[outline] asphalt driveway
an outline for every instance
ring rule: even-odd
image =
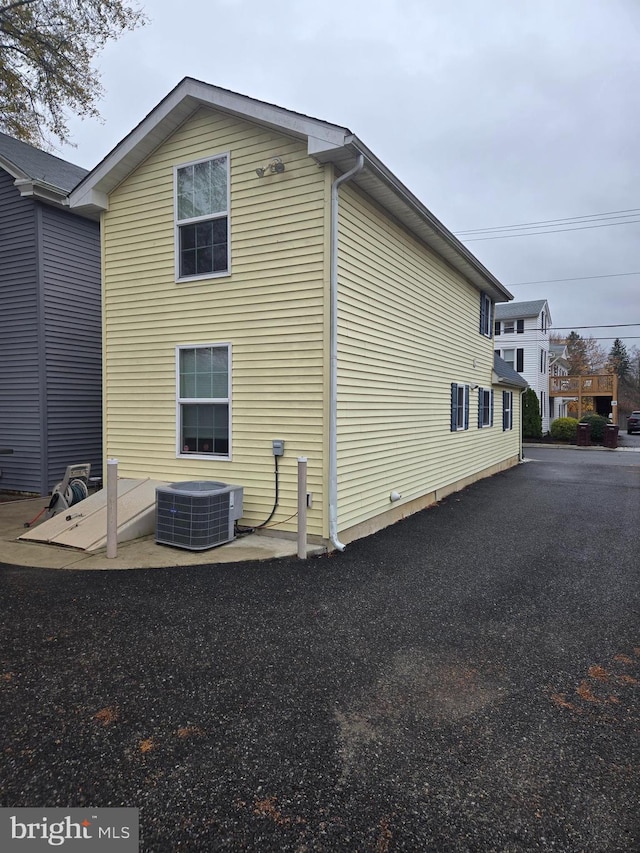
[[[0,630],[1,806],[134,806],[140,809],[143,851],[447,851],[628,851],[640,849],[640,708],[639,560],[640,454],[545,450],[526,451],[532,461],[478,484],[381,533],[349,546],[344,554],[310,560],[96,573],[1,567],[2,626]]]

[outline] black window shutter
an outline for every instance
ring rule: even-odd
[[[456,383],[451,383],[451,431],[455,431],[457,428],[457,389],[458,387]]]
[[[524,333],[524,319],[518,319],[516,325],[516,331],[519,335],[520,334]]]
[[[508,392],[503,391],[502,394],[503,416],[503,431],[507,430],[508,426],[507,424],[508,420],[508,413],[507,409],[508,403]]]
[[[516,372],[522,372],[524,368],[524,351],[521,347],[516,350]]]
[[[490,393],[490,426],[493,426],[494,394],[494,393],[492,389],[489,393]]]
[[[478,428],[481,428],[483,424],[483,412],[484,390],[481,388],[479,388],[478,393]]]
[[[465,430],[469,428],[469,386],[465,384],[465,395],[464,393],[465,401],[464,424]]]
[[[500,321],[496,320],[494,324],[494,332],[495,336],[501,335],[500,334]]]
[[[486,303],[485,294],[481,292],[480,297],[480,321],[479,328],[482,335],[485,331],[486,315]]]

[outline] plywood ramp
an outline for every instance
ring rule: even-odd
[[[107,494],[105,488],[19,536],[18,540],[59,545],[90,552],[106,548],[107,512],[106,504]],[[117,541],[120,543],[152,534],[155,528],[156,487],[167,486],[166,482],[146,478],[141,480],[123,478],[118,480],[117,523]]]

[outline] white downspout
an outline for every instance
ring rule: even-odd
[[[359,154],[356,164],[353,168],[337,178],[332,184],[331,195],[330,271],[330,383],[329,406],[329,483],[328,498],[329,520],[329,535],[332,545],[340,552],[344,551],[346,546],[338,540],[337,525],[337,386],[338,334],[338,240],[339,186],[356,176],[364,168],[364,156]]]
[[[520,393],[520,437],[519,458],[519,462],[523,462],[525,457],[524,458],[523,423],[523,398],[525,391],[526,393],[527,388],[523,388]]]

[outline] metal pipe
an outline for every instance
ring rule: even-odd
[[[297,492],[298,498],[298,512],[297,516],[298,520],[297,535],[297,555],[299,559],[307,559],[307,457],[298,457],[298,477],[297,482],[298,488]]]
[[[111,458],[107,460],[107,476],[106,480],[107,496],[107,535],[106,554],[107,558],[115,558],[117,555],[117,478],[118,460]]]
[[[344,551],[346,546],[338,540],[337,523],[337,402],[338,318],[338,245],[339,187],[357,175],[364,167],[364,156],[360,154],[353,168],[337,178],[332,184],[331,195],[330,271],[330,383],[329,406],[329,483],[328,498],[329,520],[329,537],[332,544],[338,551]]]

